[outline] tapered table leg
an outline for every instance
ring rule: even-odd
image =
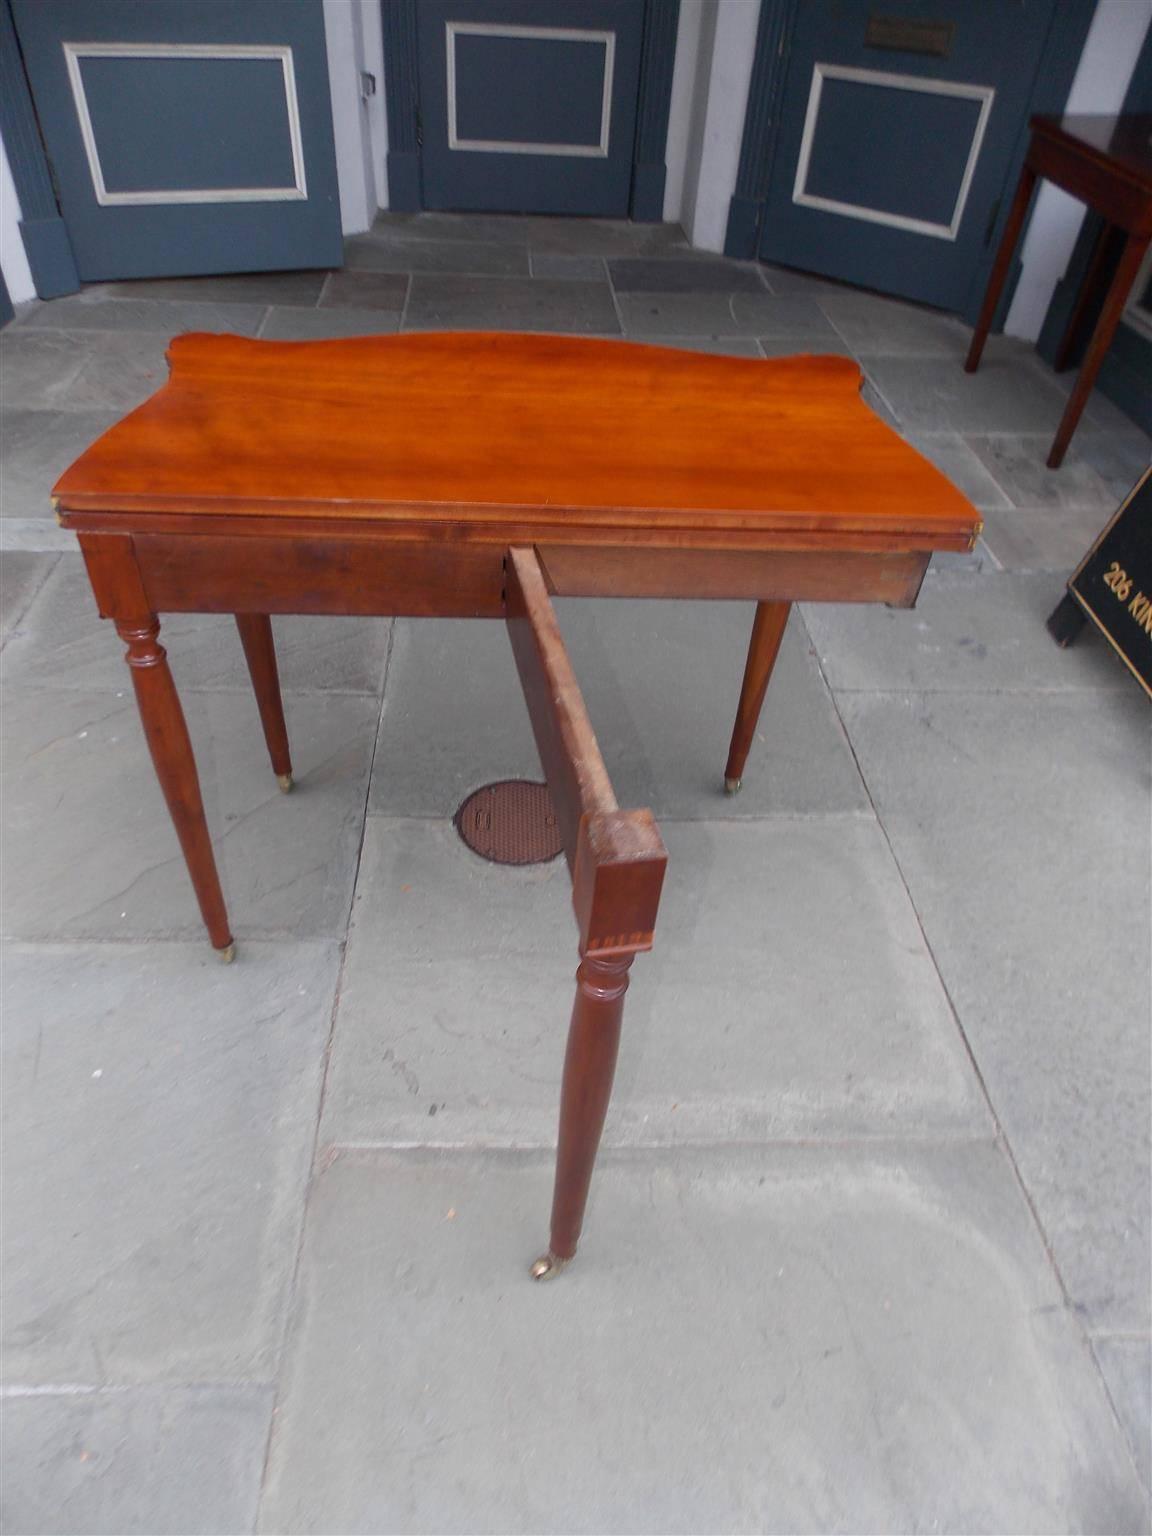
[[[1036,173],[1027,162],[1022,170],[1017,188],[996,255],[981,309],[964,366],[966,372],[976,372],[1010,266],[1012,256],[1023,226],[1037,178]]]
[[[1127,239],[1080,369],[1072,389],[1046,462],[1049,467],[1055,469],[1060,465],[1087,401],[1104,358],[1112,341],[1129,293],[1138,274],[1149,244],[1149,238],[1130,235]]]
[[[164,647],[158,642],[159,622],[154,614],[135,620],[116,620],[116,631],[127,646],[126,659],[129,665],[143,728],[161,787],[172,818],[211,943],[226,961],[234,957],[234,945],[206,821],[190,738]]]
[[[1076,342],[1081,332],[1085,318],[1097,294],[1101,273],[1111,244],[1110,237],[1113,227],[1106,223],[1099,230],[1093,249],[1088,269],[1080,285],[1073,310],[1053,360],[1054,371],[1058,373],[1069,367]]]
[[[576,1253],[599,1145],[611,1093],[619,1045],[624,1002],[633,954],[603,959],[584,957],[577,973],[577,988],[567,1044],[562,1084],[558,1145],[549,1251],[532,1266],[533,1279],[545,1279],[557,1273]]]
[[[292,788],[293,780],[289,746],[281,695],[271,621],[266,614],[237,614],[235,618],[256,697],[263,729],[274,772],[281,791],[286,793]]]
[[[725,774],[725,791],[732,795],[740,791],[745,764],[754,738],[762,706],[779,651],[791,607],[789,602],[761,601],[757,606]]]

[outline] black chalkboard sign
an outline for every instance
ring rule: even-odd
[[[1092,619],[1139,681],[1152,697],[1152,467],[1148,468],[1068,582],[1069,594],[1052,614],[1047,625],[1060,644],[1068,644],[1083,623],[1081,611]]]

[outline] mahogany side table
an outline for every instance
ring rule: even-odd
[[[285,790],[293,780],[270,619],[275,613],[481,617],[505,622],[570,868],[580,961],[564,1066],[550,1247],[532,1274],[553,1275],[575,1255],[613,1078],[630,966],[651,945],[667,856],[651,811],[619,809],[550,603],[555,595],[756,600],[756,613],[724,779],[729,792],[738,790],[792,600],[873,601],[912,607],[932,551],[970,549],[981,521],[964,497],[860,400],[860,369],[846,357],[734,360],[636,344],[567,337],[440,333],[287,344],[193,333],[171,343],[169,382],[67,469],[53,491],[61,524],[76,530],[99,610],[124,641],[143,726],[212,945],[228,960],[235,950],[202,803],[191,742],[159,633],[162,612],[234,613],[275,774]]]
[[[1152,238],[1152,115],[1135,114],[1120,116],[1069,115],[1062,118],[1035,115],[1031,120],[1031,139],[965,363],[966,372],[976,371],[1038,178],[1044,177],[1085,203],[1106,219],[1055,359],[1056,372],[1067,368],[1092,303],[1098,298],[1100,282],[1115,230],[1124,236],[1122,251],[1047,459],[1048,467],[1059,468],[1084,408]]]

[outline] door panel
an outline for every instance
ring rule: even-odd
[[[94,180],[98,176],[97,198],[104,204],[132,197],[158,201],[233,188],[240,178],[245,189],[299,194],[282,57],[272,53],[255,57],[165,56],[149,51],[105,53],[95,45],[63,44]],[[212,102],[212,133],[203,132],[205,101]]]
[[[809,122],[794,187],[794,202],[896,227],[900,219],[925,233],[945,235],[963,214],[967,170],[978,155],[993,91],[988,87],[955,86],[872,70],[849,71],[818,63],[809,100]],[[867,135],[859,133],[859,124],[867,123]]]
[[[1012,154],[1027,118],[1034,79],[1054,13],[1054,0],[972,0],[962,5],[931,0],[889,4],[882,18],[866,0],[806,0],[799,5],[781,102],[780,131],[759,249],[762,258],[955,310],[964,306],[1005,190]]]
[[[438,209],[565,213],[624,217],[628,214],[644,0],[579,0],[543,7],[529,0],[419,0],[418,26],[424,206]]]
[[[148,0],[14,0],[12,9],[80,278],[89,280],[341,265],[342,246],[321,0],[196,0]]]

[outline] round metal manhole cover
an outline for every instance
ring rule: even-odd
[[[562,841],[547,784],[510,779],[483,786],[468,796],[456,813],[455,826],[466,845],[486,860],[507,865],[526,865],[551,861],[562,851]]]

